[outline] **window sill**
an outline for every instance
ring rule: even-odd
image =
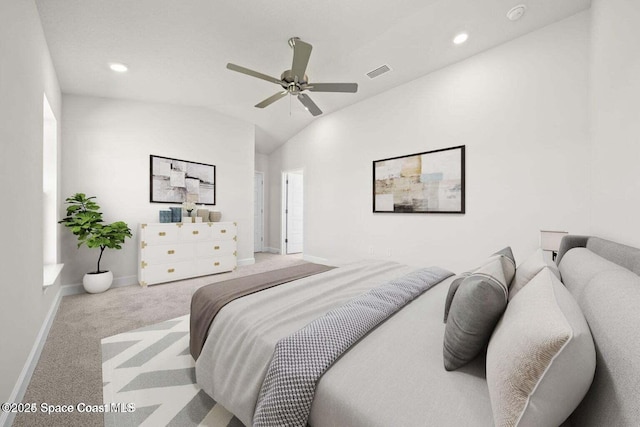
[[[64,264],[49,264],[43,266],[43,289],[53,285],[56,281],[59,275],[63,268]]]

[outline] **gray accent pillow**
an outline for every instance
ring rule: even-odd
[[[447,321],[450,309],[454,296],[458,289],[461,284],[465,278],[472,274],[472,272],[465,272],[455,277],[450,286],[445,302],[445,306],[444,317],[443,322],[446,323]]]
[[[516,265],[515,258],[511,249],[511,247],[507,247],[493,254],[499,256],[504,273],[506,282],[508,289],[510,287],[515,276],[516,270]]]
[[[445,329],[443,351],[444,366],[447,371],[458,369],[472,360],[481,353],[488,343],[495,326],[505,310],[508,302],[508,284],[503,267],[503,256],[494,256],[483,266],[461,281],[452,300]]]
[[[506,247],[492,255],[496,255],[503,256],[508,263],[503,263],[503,268],[506,267],[505,272],[506,275],[507,270],[512,272],[506,276],[512,277],[508,280],[513,280],[513,275],[515,272],[516,265],[514,256],[511,247]]]
[[[513,280],[516,268],[515,258],[510,247],[505,247],[505,248],[495,253],[484,262],[481,267],[479,267],[471,271],[463,273],[457,276],[452,282],[449,289],[445,302],[444,319],[444,323],[446,323],[450,309],[454,296],[463,280],[468,277],[474,272],[478,270],[488,263],[494,260],[495,257],[500,257],[501,264],[504,272],[508,288]]]
[[[590,388],[596,367],[596,353],[589,327],[576,301],[549,268],[543,268],[509,303],[503,317],[496,327],[488,347],[486,363],[486,376],[495,424],[501,426],[550,426],[559,425],[573,412]]]

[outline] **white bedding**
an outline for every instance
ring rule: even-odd
[[[478,360],[457,372],[445,372],[442,361],[443,311],[445,295],[451,278],[422,295],[369,334],[340,358],[322,378],[318,384],[309,422],[312,426],[355,426],[492,425],[491,410],[484,374],[484,360]],[[390,262],[362,261],[241,298],[225,306],[217,315],[196,366],[197,381],[209,395],[233,413],[247,426],[251,425],[259,391],[277,341],[303,327],[312,320],[392,278],[402,276],[416,268]]]

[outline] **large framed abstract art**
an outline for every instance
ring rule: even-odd
[[[150,203],[173,203],[192,202],[197,204],[216,205],[216,169],[215,165],[150,155]]]
[[[465,145],[373,161],[373,213],[433,213],[460,214],[465,213]]]

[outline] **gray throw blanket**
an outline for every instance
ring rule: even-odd
[[[306,426],[317,382],[327,369],[348,349],[371,330],[418,296],[441,281],[454,274],[438,267],[431,267],[415,271],[397,279],[392,280],[350,301],[344,305],[327,313],[293,334],[278,341],[264,381],[261,388],[253,420],[254,427]]]

